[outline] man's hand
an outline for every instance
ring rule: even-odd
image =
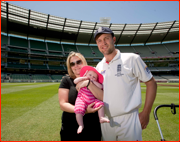
[[[139,118],[141,125],[142,129],[145,129],[147,126],[149,122],[150,115],[144,112],[140,112],[142,113],[139,113]]]
[[[93,108],[93,107],[95,103],[94,102],[89,105],[88,106],[86,110],[86,113],[94,113],[99,110],[102,106],[102,105],[96,108]]]

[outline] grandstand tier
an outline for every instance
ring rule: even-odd
[[[1,3],[1,63],[1,82],[9,80],[14,81],[18,80],[29,81],[35,80],[48,81],[61,80],[67,73],[66,59],[70,52],[73,51],[82,53],[87,60],[89,65],[96,66],[97,64],[104,56],[99,50],[93,38],[95,30],[102,26],[110,27],[114,33],[116,38],[115,47],[123,53],[129,53],[127,52],[138,54],[145,62],[153,74],[156,80],[165,81],[177,81],[179,74],[179,20],[158,23],[132,24],[112,24],[114,23],[106,24],[89,22],[74,20],[43,14],[38,12],[34,12],[33,18],[29,18],[32,14],[30,9],[25,9],[3,1]],[[22,17],[26,12],[27,16],[23,16],[23,21]],[[11,12],[9,11],[19,11],[17,12]],[[44,18],[49,16],[49,19]]]

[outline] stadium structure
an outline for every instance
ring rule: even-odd
[[[156,81],[163,82],[179,82],[179,20],[158,23],[132,24],[120,24],[91,22],[81,21],[58,17],[47,14],[40,13],[29,9],[27,9],[2,1],[1,4],[1,82],[56,82],[61,80],[63,76],[67,74],[66,59],[70,51],[74,51],[82,53],[85,57],[89,65],[95,66],[104,57],[99,51],[97,46],[93,38],[95,30],[102,26],[111,28],[114,33],[117,40],[115,44],[116,48],[123,52],[130,52],[139,54],[153,74]]]

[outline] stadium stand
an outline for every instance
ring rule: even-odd
[[[169,51],[174,52],[178,51],[179,53],[179,42],[177,43],[167,43],[163,45],[167,47]]]
[[[30,76],[25,74],[11,74],[10,77],[10,79],[15,80],[22,80],[27,81],[25,80],[30,80]]]
[[[77,51],[76,45],[64,44],[62,44],[63,48],[65,53],[68,53],[72,51],[78,52]]]
[[[14,37],[10,36],[10,46],[24,47],[28,48],[28,40],[26,39],[21,38],[17,37]]]
[[[8,45],[8,36],[2,35],[1,33],[1,49],[4,45]]]
[[[51,75],[52,80],[61,80],[63,76],[64,75]]]
[[[47,70],[47,65],[41,65],[37,64],[39,65],[35,64],[31,64],[30,67],[31,65],[31,69],[43,70]]]
[[[167,48],[165,48],[162,44],[158,44],[156,45],[147,45],[152,51],[153,52],[154,52],[156,56],[161,56],[159,57],[167,56],[171,56],[169,50],[168,52]]]
[[[63,57],[64,56],[62,52],[50,52],[49,50],[49,55],[54,55]]]
[[[42,60],[47,61],[47,58],[42,56],[38,57],[33,57],[33,56],[29,58],[32,60]]]
[[[34,40],[30,40],[30,48],[33,49],[39,49],[46,50],[46,43],[44,42]]]
[[[79,52],[83,54],[85,58],[86,56],[86,58],[89,57],[93,57],[94,55],[92,50],[90,46],[81,45],[77,45],[77,50],[78,48]]]
[[[116,46],[117,50],[118,49],[123,53],[136,53],[136,52],[133,47],[129,46]]]
[[[45,51],[33,50],[31,50],[31,53],[34,54],[39,54],[37,55],[42,54],[47,54],[47,52]]]
[[[19,52],[22,53],[20,52],[24,53],[28,53],[27,49],[21,48],[9,47],[8,48],[9,50],[13,52]]]
[[[6,75],[4,72],[1,72],[1,79],[4,79]]]
[[[95,57],[99,57],[100,58],[105,57],[103,55],[99,50],[97,46],[91,46],[94,56]]]
[[[34,74],[36,75],[32,75],[32,80],[37,80],[48,81],[52,79],[47,75],[44,75],[40,74],[42,75],[38,75]]]
[[[133,46],[135,50],[136,53],[138,54],[142,57],[155,57],[156,56],[150,49],[145,46]]]
[[[153,75],[154,79],[158,82],[167,82],[167,79],[160,77],[162,76]]]
[[[49,65],[49,70],[65,70],[64,66],[57,66]]]
[[[104,56],[99,50],[93,38],[94,33],[96,29],[104,24],[67,19],[44,14],[38,13],[38,15],[35,14],[33,19],[27,18],[32,14],[30,10],[9,4],[3,0],[1,3],[1,21],[2,25],[1,30],[1,82],[10,77],[12,82],[17,80],[20,81],[60,81],[65,74],[67,74],[66,60],[69,53],[73,51],[82,53],[86,58],[89,65],[96,66],[97,64]],[[116,40],[117,40],[115,44],[117,49],[119,49],[123,53],[134,53],[139,54],[146,63],[157,81],[165,81],[163,82],[171,81],[179,82],[179,79],[175,79],[174,76],[179,77],[179,20],[173,21],[157,23],[143,24],[106,24],[104,25],[111,28],[115,34]],[[23,22],[19,19],[22,19],[22,11],[26,11],[29,15],[25,16]],[[18,12],[11,13],[12,10],[17,10]],[[65,24],[66,20],[72,23]],[[166,33],[162,32],[162,26]],[[26,79],[22,76],[26,73]],[[62,30],[59,30],[60,26],[60,22]],[[49,20],[45,18],[43,17],[49,17]],[[13,21],[10,17],[14,17]],[[161,35],[165,33],[165,37]],[[41,17],[41,20],[37,17]],[[65,21],[62,24],[61,21]],[[8,28],[8,27],[10,27],[10,32]],[[134,27],[140,27],[138,29]],[[47,22],[51,21],[51,23]]]
[[[54,51],[61,51],[62,52],[63,51],[61,45],[62,44],[53,43],[47,42],[48,50],[51,51],[51,50]]]
[[[160,76],[168,81],[166,82],[179,82],[179,76],[171,75],[162,75]]]
[[[16,63],[8,63],[7,66],[7,68],[15,68],[28,69],[28,67],[29,69],[28,64],[24,64]]]

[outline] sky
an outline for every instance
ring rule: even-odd
[[[111,19],[109,23],[118,24],[127,24],[154,23],[167,22],[177,20],[179,20],[179,1],[6,1],[11,4],[12,4],[28,9],[30,9],[34,11],[42,13],[69,19],[90,22],[100,22],[100,18],[106,17]]]

